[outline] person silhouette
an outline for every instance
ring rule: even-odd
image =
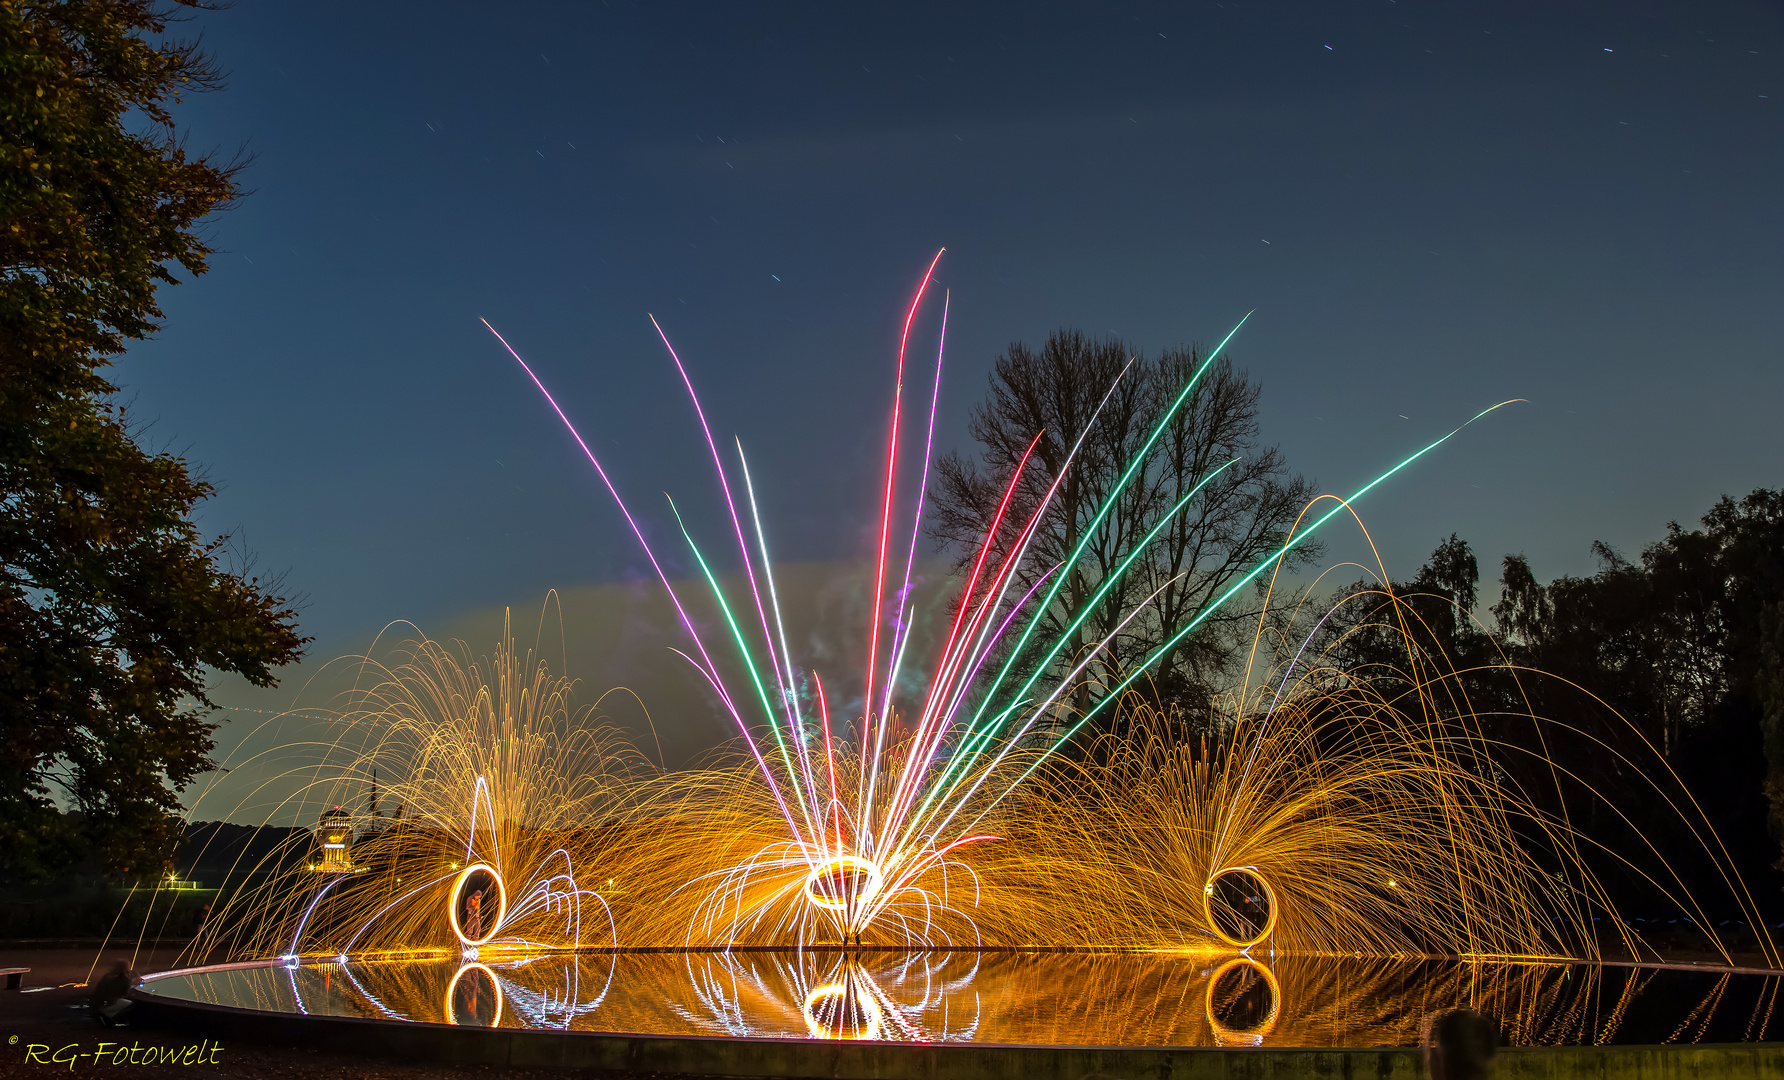
[[[1454,1009],[1440,1015],[1431,1024],[1425,1046],[1426,1071],[1432,1080],[1484,1080],[1491,1075],[1499,1034],[1496,1024],[1480,1013],[1466,1009]]]
[[[474,942],[483,936],[481,909],[483,889],[472,891],[467,899],[467,911],[465,921],[465,936]]]
[[[109,971],[92,987],[89,1005],[91,1014],[101,1026],[115,1026],[132,1008],[133,1004],[126,995],[130,989],[140,985],[140,979],[125,960],[117,959]]]

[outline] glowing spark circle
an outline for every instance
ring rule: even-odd
[[[478,1013],[482,1004],[480,997],[481,984],[487,981],[489,993],[493,995],[494,1013],[485,1025],[493,1028],[499,1025],[503,1008],[503,996],[499,981],[492,970],[479,962],[462,965],[450,981],[445,994],[445,1015],[449,1024],[485,1024]],[[462,984],[466,991],[464,1003],[466,1014],[462,1021],[459,1015],[458,1000],[462,980],[470,973],[475,973],[470,981]]]
[[[844,855],[827,860],[814,868],[805,880],[804,892],[812,904],[829,910],[846,911],[866,903],[877,894],[883,882],[883,872],[874,862],[853,855]]]
[[[1208,982],[1205,1002],[1207,1019],[1220,1045],[1258,1045],[1274,1027],[1280,1013],[1281,995],[1280,985],[1268,967],[1248,957],[1240,957],[1229,961],[1216,970]]]
[[[883,1010],[870,994],[859,988],[852,990],[844,983],[830,983],[813,989],[803,1002],[803,1012],[810,1036],[819,1039],[857,1039],[871,1041],[883,1038]]]
[[[447,908],[451,927],[461,943],[468,947],[477,947],[491,940],[496,934],[505,915],[507,902],[504,882],[498,871],[488,863],[476,863],[467,866],[457,875],[449,894]],[[482,936],[473,939],[466,934],[459,914],[466,888],[473,877],[480,871],[494,880],[497,904],[493,914],[485,909],[482,913]]]
[[[1249,948],[1268,938],[1275,928],[1278,914],[1277,898],[1267,880],[1254,867],[1234,867],[1217,871],[1203,889],[1203,907],[1210,929],[1227,944],[1242,949]]]

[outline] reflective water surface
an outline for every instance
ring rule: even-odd
[[[726,953],[550,954],[465,961],[427,960],[281,963],[186,972],[149,981],[144,989],[166,997],[265,1010],[475,1025],[640,1033],[1046,1044],[1208,1046],[1417,1046],[1421,1021],[1434,1012],[1465,1005],[1497,1018],[1510,1044],[1729,1042],[1765,1040],[1780,987],[1779,976],[1585,965],[1275,956],[1005,952],[895,952],[753,951]]]

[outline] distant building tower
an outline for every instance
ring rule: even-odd
[[[353,828],[352,815],[338,806],[322,814],[315,835],[321,855],[317,869],[326,873],[348,872],[353,869],[350,859]]]
[[[394,814],[388,813],[382,809],[377,773],[374,769],[371,773],[370,788],[364,817],[357,830],[358,840],[362,842],[382,835],[393,827],[401,817],[401,802],[397,802]]]

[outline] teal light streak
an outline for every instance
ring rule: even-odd
[[[724,594],[697,545],[690,535],[673,502],[670,498],[669,504],[681,531],[709,586],[732,635],[768,720],[770,729],[775,739],[806,822],[814,837],[819,835],[812,822],[806,796],[800,789],[799,770],[796,769],[779,725],[776,712],[771,703],[745,638],[737,624]],[[806,840],[799,838],[803,846]]]
[[[810,791],[812,810],[821,822],[823,815],[818,811],[816,782],[810,774],[803,717],[798,708],[797,685],[791,652],[786,639],[775,579],[753,489],[753,484],[740,438],[737,447],[765,577],[767,582],[774,614],[776,630],[780,640],[782,655],[786,657],[787,706],[798,747],[801,765]]]
[[[987,812],[1045,761],[1057,747],[1061,746],[1111,702],[1119,700],[1120,695],[1166,652],[1184,639],[1231,597],[1309,537],[1334,516],[1342,512],[1376,487],[1490,412],[1520,399],[1512,399],[1484,409],[1454,430],[1415,452],[1332,508],[1262,561],[1210,604],[1181,630],[1158,648],[1140,664],[1132,674],[1122,681],[1038,757],[982,814]]]
[[[1082,538],[1065,563],[1065,572],[1056,580],[1040,603],[1005,664],[986,692],[986,701],[993,697],[1021,654],[1023,648],[1040,624],[1043,615],[1076,566],[1095,533],[1131,480],[1144,465],[1150,450],[1187,399],[1203,375],[1249,318],[1249,313],[1228,334],[1210,354],[1188,382],[1129,464],[1127,469],[1086,528]],[[986,706],[982,704],[969,723],[969,730],[976,725]]]
[[[1235,458],[1214,470],[1201,480],[1173,506],[1098,587],[1040,662],[1035,672],[1015,694],[1019,702],[1026,702],[1028,692],[1041,677],[1047,664],[1059,653],[1068,638],[1086,621],[1105,595],[1123,578],[1131,565],[1204,487],[1241,459]],[[1020,706],[1012,706],[983,728],[970,732],[957,757],[970,758],[980,753],[1006,718]],[[955,778],[945,794],[940,794],[941,785],[949,778],[945,771],[915,814],[908,819],[904,841],[938,798],[949,798],[965,779],[965,772]]]
[[[1145,462],[1149,452],[1205,373],[1250,317],[1249,311],[1209,354],[1162,417],[1085,530],[1084,535],[1064,564],[1064,571],[1052,585],[1027,624],[1005,663],[986,691],[984,699],[967,723],[968,745],[973,743],[979,731],[979,724],[990,702],[1021,655],[1024,647],[1039,626],[1047,609],[1074,569],[1101,522],[1112,509],[1120,495]],[[945,782],[957,766],[965,762],[969,755],[963,752],[953,756],[936,783]],[[987,739],[995,729],[995,723],[986,727],[984,735]],[[925,809],[932,800],[925,799]]]

